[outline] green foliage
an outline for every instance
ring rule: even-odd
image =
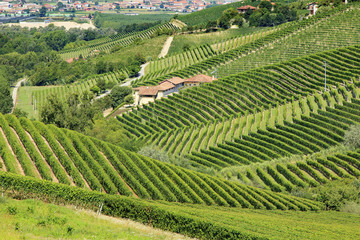
[[[0,113],[4,113],[2,114],[8,113],[10,112],[13,106],[13,102],[12,97],[10,91],[10,87],[8,82],[6,78],[0,73]]]
[[[351,146],[355,148],[360,148],[360,125],[353,125],[349,127],[349,129],[345,132],[344,139],[344,144]]]
[[[88,127],[85,128],[84,133],[85,134],[107,142],[111,143],[115,145],[122,146],[125,142],[130,141],[126,135],[124,129],[123,129],[121,124],[116,119],[112,118],[108,120],[106,120],[102,118],[99,118],[94,120],[94,124],[92,126]]]
[[[111,90],[110,96],[111,100],[111,104],[114,109],[116,107],[125,101],[125,97],[131,94],[132,94],[132,88],[128,87],[116,86]]]
[[[179,14],[178,19],[183,22],[190,26],[200,25],[205,26],[208,22],[212,21],[216,21],[221,17],[223,12],[228,9],[231,8],[235,8],[235,9],[241,6],[252,4],[255,4],[248,0],[247,0],[242,2],[237,2],[224,5],[217,6],[213,6],[209,8],[203,10],[188,14],[184,15],[180,15]]]
[[[69,94],[65,101],[61,100],[58,96],[54,95],[49,95],[46,102],[43,106],[41,110],[40,115],[42,122],[49,124],[54,124],[59,127],[64,128],[80,131],[84,130],[86,126],[87,127],[92,125],[92,120],[95,116],[96,110],[95,106],[91,102],[93,96],[89,93],[85,92],[82,96],[76,93]]]
[[[343,180],[341,181],[336,181],[330,182],[313,190],[316,195],[316,200],[321,202],[325,204],[326,209],[332,210],[336,210],[338,211],[343,208],[346,202],[356,202],[358,205],[360,202],[360,185],[359,180]]]
[[[28,117],[28,113],[22,110],[23,109],[16,108],[13,112],[13,113],[17,118],[21,118],[22,117],[26,118]]]

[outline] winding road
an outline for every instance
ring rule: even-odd
[[[127,81],[119,85],[120,86],[130,86],[132,82],[140,78],[145,75],[145,70],[146,68],[149,64],[149,62],[147,62],[141,65],[141,69],[139,72],[138,77],[130,79]],[[165,57],[167,54],[171,46],[171,44],[174,38],[173,36],[172,36],[168,38],[164,44],[160,54],[159,54],[158,58]],[[95,100],[102,98],[110,94],[111,91],[106,91],[106,92],[96,97]]]
[[[21,83],[26,81],[26,78],[19,80],[16,84],[13,90],[12,95],[13,103],[13,107],[11,111],[12,114],[15,109],[17,101],[18,90],[21,85]]]

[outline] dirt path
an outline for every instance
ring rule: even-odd
[[[129,79],[129,80],[125,82],[120,84],[119,86],[130,86],[132,82],[136,80],[145,75],[145,68],[148,66],[149,62],[146,63],[141,65],[141,70],[139,72],[139,76],[135,78]],[[96,97],[95,100],[102,98],[110,94],[111,92],[112,91],[108,91]]]
[[[18,81],[13,90],[12,95],[13,103],[13,107],[11,113],[13,113],[14,109],[15,111],[17,100],[18,90],[21,85],[21,83],[26,81],[25,77],[24,79],[22,79],[19,81]]]
[[[173,36],[172,36],[168,38],[165,43],[160,54],[159,54],[158,58],[165,57],[167,54],[170,48],[172,42],[174,38]]]

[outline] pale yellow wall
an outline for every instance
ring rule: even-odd
[[[139,91],[135,91],[134,96],[134,101],[135,105],[137,105],[139,101],[140,95],[139,97],[139,93],[138,95]]]
[[[164,94],[163,91],[158,91],[157,98],[155,99],[161,99],[162,98]]]
[[[140,105],[148,104],[150,102],[154,102],[155,101],[154,97],[141,97],[140,100],[139,106]]]

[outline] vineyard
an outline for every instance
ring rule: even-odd
[[[256,186],[274,191],[274,192],[291,191],[298,187],[303,188],[312,187],[316,187],[327,182],[344,178],[351,178],[349,179],[359,178],[360,174],[360,150],[343,153],[339,153],[325,157],[316,157],[313,159],[299,160],[295,163],[276,163],[276,161],[270,164],[264,163],[251,167],[241,167],[229,169],[223,169],[222,173],[229,178],[251,185]]]
[[[343,104],[344,98],[349,100],[353,96],[359,97],[359,90],[355,88],[353,92],[345,91],[341,92],[333,91],[329,94],[322,95],[317,93],[313,96],[309,96],[298,101],[294,101],[290,103],[278,105],[278,106],[252,114],[248,114],[237,116],[232,116],[228,119],[223,121],[216,121],[213,123],[208,123],[197,127],[187,128],[182,128],[180,132],[176,129],[168,132],[140,138],[140,140],[145,140],[149,144],[157,145],[159,149],[176,155],[187,155],[193,151],[197,152],[201,149],[207,150],[211,147],[241,138],[249,135],[253,132],[260,130],[265,130],[268,128],[275,128],[276,125],[284,125],[284,123],[297,121],[303,118],[307,118],[326,109],[326,107],[332,108],[336,104]]]
[[[136,138],[160,135],[171,130],[198,126],[216,121],[220,121],[248,113],[253,113],[294,100],[298,100],[303,96],[319,93],[324,90],[323,81],[324,76],[323,69],[323,61],[327,61],[330,66],[327,70],[327,80],[328,88],[333,89],[337,88],[343,91],[354,86],[346,84],[354,81],[358,82],[360,63],[360,50],[359,45],[335,50],[312,55],[282,63],[268,66],[237,74],[194,88],[184,90],[177,94],[146,105],[118,118],[128,132]],[[326,94],[336,94],[337,90]]]
[[[218,66],[218,76],[223,77],[233,73],[237,73],[243,71],[296,57],[321,51],[328,50],[338,47],[359,44],[359,27],[358,22],[359,12],[357,8],[348,10],[345,5],[322,14],[318,14],[314,17],[297,22],[293,22],[286,24],[273,32],[250,42],[223,53],[217,54],[199,62],[178,70],[171,71],[168,69],[162,70],[168,74],[160,72],[153,73],[155,77],[149,76],[134,82],[133,86],[148,85],[155,85],[164,79],[176,76],[186,78],[203,72],[210,73]],[[283,45],[292,41],[295,44],[285,48],[288,54],[282,54]],[[267,51],[278,51],[277,54],[271,53],[267,54]],[[253,38],[257,38],[259,34],[252,34]],[[182,67],[185,63],[178,63]],[[251,59],[254,55],[257,59]],[[347,21],[342,21],[345,17]],[[309,43],[305,43],[308,39]],[[323,26],[327,27],[321,28]]]
[[[265,48],[243,57],[226,65],[221,66],[218,68],[219,76],[227,76],[227,75],[278,62],[314,53],[331,49],[353,45],[360,44],[360,23],[358,20],[360,17],[360,13],[359,9],[351,9],[341,14],[336,14],[317,24],[293,35],[283,39],[279,42],[275,42],[269,47]]]
[[[130,45],[137,39],[144,40],[148,39],[152,36],[155,31],[165,29],[171,29],[176,30],[177,28],[176,26],[170,23],[167,23],[162,25],[153,27],[149,29],[145,30],[141,32],[137,32],[122,34],[118,34],[114,36],[110,37],[103,38],[92,41],[88,43],[84,46],[67,50],[64,50],[60,52],[61,57],[65,60],[73,58],[77,58],[81,55],[82,57],[86,58],[92,55],[95,55],[101,52],[109,53],[112,47],[117,46],[121,46],[125,47]]]
[[[154,227],[184,234],[189,236],[207,239],[228,239],[232,240],[244,238],[249,239],[327,239],[356,239],[360,236],[357,230],[359,224],[357,215],[336,212],[324,211],[318,212],[290,211],[235,208],[209,206],[197,204],[187,204],[169,203],[162,201],[148,201],[116,195],[111,195],[54,183],[17,175],[0,171],[0,179],[3,187],[12,189],[31,196],[56,202],[60,204],[68,203],[92,207],[103,204],[103,214],[135,220]]]
[[[276,31],[278,30],[267,30],[265,31],[259,31],[255,33],[242,36],[233,37],[229,39],[225,39],[211,45],[203,45],[193,49],[161,59],[149,62],[149,64],[146,70],[146,76],[138,80],[137,82],[141,82],[150,79],[160,77],[167,74],[177,70],[180,70],[184,68],[200,62],[218,54],[224,52],[228,51],[249,43],[267,35],[272,32]]]
[[[0,115],[0,201],[4,204],[0,210],[0,215],[10,219],[24,215],[24,210],[20,213],[5,201],[7,197],[18,199],[34,198],[46,202],[95,210],[97,218],[102,214],[134,220],[156,228],[200,239],[327,239],[360,239],[359,223],[360,199],[360,156],[359,139],[360,127],[360,7],[358,3],[340,4],[336,7],[323,8],[316,15],[268,28],[248,27],[248,23],[236,29],[219,29],[215,32],[192,31],[194,26],[218,19],[226,8],[261,3],[246,1],[208,8],[191,14],[180,14],[168,23],[155,25],[132,26],[137,30],[87,42],[83,41],[70,50],[71,44],[59,54],[65,60],[82,57],[94,66],[101,60],[101,65],[114,64],[124,69],[77,80],[72,84],[36,87],[20,86],[16,107],[32,114],[27,119],[21,111]],[[172,77],[184,78],[182,85],[152,88],[141,95],[148,103],[141,105],[130,104],[129,89],[120,89],[109,96],[109,105],[120,105],[106,119],[100,110],[93,119],[83,119],[94,124],[79,132],[33,120],[44,106],[55,108],[45,102],[52,95],[64,101],[70,93],[84,94],[100,80],[109,88],[116,85],[152,86]],[[124,77],[133,76],[132,58],[139,53],[136,67],[143,63],[139,77],[122,84]],[[80,232],[78,227],[69,230],[71,218],[68,224],[57,224],[67,233],[58,235],[54,238],[71,238],[69,231]],[[199,83],[186,79],[199,74],[217,77],[212,81]],[[112,20],[129,17],[115,14],[111,16],[103,13],[104,24],[122,25]],[[6,225],[16,232],[26,231],[23,224],[11,221]],[[45,223],[38,222],[36,226],[51,228],[56,219],[48,217]],[[144,21],[152,16],[140,16],[130,21]],[[114,46],[128,47],[123,51],[112,52]],[[165,57],[157,58],[159,51],[166,52],[173,47]],[[292,7],[302,12],[296,1]],[[163,33],[175,32],[171,39]],[[176,31],[188,24],[187,31]],[[154,38],[162,30],[163,37]],[[97,59],[90,57],[102,53]],[[69,123],[67,114],[62,114]]]
[[[353,103],[344,102],[342,106],[336,104],[335,108],[325,107],[326,111],[319,109],[317,114],[311,113],[309,117],[302,115],[301,120],[293,119],[293,122],[284,121],[284,125],[275,124],[275,127],[267,127],[265,131],[260,129],[256,132],[252,132],[245,136],[221,143],[216,146],[210,146],[208,150],[200,148],[200,152],[193,152],[189,157],[198,165],[203,165],[219,169],[233,165],[246,165],[254,163],[260,163],[278,158],[295,155],[308,155],[336,145],[343,142],[344,131],[352,125],[360,123],[359,113],[360,105],[358,100],[353,99]]]
[[[103,191],[109,194],[117,194],[155,200],[164,200],[172,202],[179,202],[249,208],[270,209],[318,210],[321,206],[315,202],[299,200],[294,197],[276,194],[266,190],[262,190],[188,170],[154,160],[89,137],[64,129],[60,129],[52,125],[47,126],[39,122],[33,122],[25,118],[18,119],[12,115],[0,116],[1,136],[0,141],[2,152],[1,151],[2,170],[9,172],[87,189],[98,191]]]

